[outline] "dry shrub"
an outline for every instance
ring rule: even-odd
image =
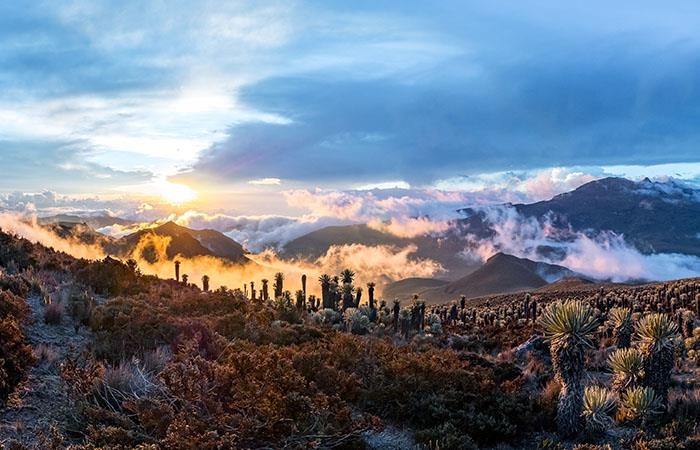
[[[0,272],[0,290],[6,290],[17,296],[22,297],[26,297],[29,293],[31,286],[24,276],[16,275],[8,275]]]
[[[154,350],[163,345],[170,345],[177,334],[176,319],[164,313],[163,309],[148,302],[129,298],[116,298],[94,308],[90,318],[90,326],[95,333],[95,351],[96,355],[112,363],[116,364],[123,360],[128,360],[133,356],[139,356],[148,351]]]
[[[46,343],[42,342],[34,348],[33,353],[35,359],[39,365],[45,369],[49,369],[50,370],[56,368],[56,363],[59,357],[58,353],[54,347]]]
[[[554,423],[558,401],[561,390],[561,383],[552,377],[546,384],[535,401],[542,413],[544,419],[550,423]]]
[[[24,334],[16,319],[10,315],[0,319],[0,341],[2,344],[0,347],[0,404],[4,402],[17,384],[25,378],[28,369],[34,362],[31,346],[27,344]]]
[[[12,316],[21,321],[29,315],[29,307],[23,298],[9,291],[4,290],[0,290],[0,317]]]
[[[54,302],[45,306],[43,315],[44,323],[52,325],[59,325],[61,322],[63,314],[63,304],[59,302]]]
[[[29,307],[24,300],[11,292],[2,290],[0,294],[0,344],[0,392],[0,404],[4,403],[17,384],[25,378],[28,369],[34,362],[31,346],[27,343],[24,333],[20,324],[28,317]]]

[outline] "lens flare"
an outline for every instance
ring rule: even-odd
[[[159,187],[159,194],[165,201],[173,205],[180,205],[194,200],[197,196],[197,192],[185,185],[167,182],[163,182]]]

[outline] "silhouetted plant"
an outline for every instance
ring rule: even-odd
[[[282,296],[284,291],[284,277],[283,273],[279,272],[275,273],[274,290],[275,298],[278,298]]]
[[[202,280],[202,287],[203,291],[208,292],[209,290],[209,285],[210,279],[208,275],[203,275]]]

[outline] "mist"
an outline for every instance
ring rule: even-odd
[[[172,238],[146,233],[130,254],[124,257],[134,259],[142,273],[157,276],[164,279],[174,278],[174,260],[181,261],[180,273],[188,276],[190,282],[201,286],[202,276],[208,275],[211,287],[225,286],[231,289],[248,287],[252,280],[259,290],[262,279],[272,280],[278,271],[285,275],[285,290],[295,291],[301,288],[301,275],[307,275],[307,293],[320,295],[320,287],[316,281],[322,274],[335,275],[348,268],[356,272],[355,284],[360,287],[371,281],[377,283],[377,295],[381,294],[382,288],[388,283],[406,277],[432,277],[445,271],[437,262],[428,259],[419,259],[412,257],[416,250],[415,246],[404,247],[351,245],[333,246],[323,255],[313,261],[280,259],[274,250],[269,249],[259,253],[246,255],[251,261],[246,264],[235,264],[217,257],[203,256],[188,258],[178,255],[171,259],[167,257],[167,250]],[[38,224],[35,217],[28,218],[14,214],[0,214],[0,226],[3,230],[66,253],[75,257],[95,260],[102,259],[108,255],[99,246],[86,244],[74,239],[67,239],[60,237],[47,228]],[[128,230],[142,229],[143,225],[136,225]],[[153,256],[147,260],[144,256],[145,252]]]
[[[580,232],[555,227],[549,217],[539,219],[522,217],[514,208],[506,206],[481,208],[496,234],[488,239],[478,239],[473,236],[468,236],[469,244],[468,255],[475,254],[484,260],[498,252],[502,252],[525,258],[564,266],[582,275],[599,280],[609,280],[615,282],[640,281],[662,281],[700,276],[700,258],[696,256],[673,253],[644,254],[625,241],[624,236],[609,232],[601,232],[593,236]]]

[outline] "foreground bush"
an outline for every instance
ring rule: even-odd
[[[4,403],[17,384],[25,378],[28,369],[33,363],[34,359],[31,347],[27,342],[20,323],[25,319],[28,313],[28,307],[23,299],[7,291],[0,291],[0,404]]]

